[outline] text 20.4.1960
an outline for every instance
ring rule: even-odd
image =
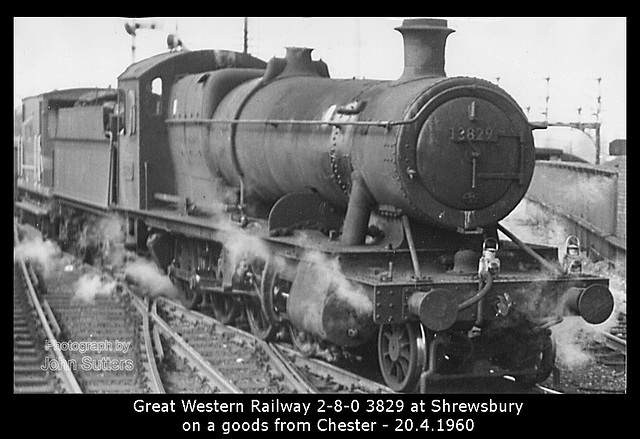
[[[446,419],[435,419],[435,420],[426,418],[419,423],[409,418],[405,419],[395,419],[395,431],[429,431],[444,432],[459,431],[457,432],[471,431],[475,428],[475,424],[474,420],[470,418],[454,419],[450,418]]]

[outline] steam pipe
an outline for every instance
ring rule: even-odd
[[[484,285],[479,291],[476,295],[458,305],[458,310],[461,311],[466,308],[476,303],[485,297],[487,293],[491,288],[493,283],[493,279],[491,275],[488,271],[481,271],[479,274],[481,283],[484,279]]]
[[[364,182],[362,176],[359,172],[355,171],[351,174],[352,184],[351,191],[349,198],[346,215],[345,216],[341,241],[345,245],[361,245],[365,243],[367,228],[371,211],[372,199],[371,195]]]
[[[483,316],[484,302],[484,297],[482,297],[477,303],[477,308],[475,326],[479,327],[482,325],[483,321]]]
[[[452,295],[445,289],[435,289],[428,292],[417,292],[410,296],[407,302],[408,310],[413,314],[419,316],[420,320],[424,326],[433,331],[440,331],[445,330],[452,326],[455,322],[459,312],[477,303],[477,314],[475,325],[480,326],[483,320],[482,316],[484,304],[484,298],[491,288],[493,284],[493,279],[491,275],[488,271],[484,270],[479,273],[479,290],[477,294],[456,306]],[[419,276],[419,267],[417,267],[418,273]]]
[[[410,226],[409,219],[407,215],[403,215],[402,218],[403,226],[405,233],[410,252],[412,263],[414,270],[414,274],[417,280],[421,277],[421,272],[417,255],[417,253]]]

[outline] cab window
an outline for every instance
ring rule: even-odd
[[[152,114],[157,115],[162,115],[162,80],[159,76],[151,82],[151,92],[150,109]]]
[[[136,101],[135,90],[129,89],[127,93],[128,117],[128,125],[129,135],[135,134],[137,130],[137,105]]]

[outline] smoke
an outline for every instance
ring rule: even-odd
[[[544,293],[547,288],[547,284],[543,278],[534,282],[528,283],[518,288],[516,292],[516,305],[518,310],[533,319],[537,319],[544,318],[548,316],[561,315],[563,310],[563,304],[558,302],[555,295]]]
[[[125,220],[121,217],[114,215],[107,217],[99,218],[94,221],[90,221],[85,224],[81,233],[78,239],[78,246],[88,246],[95,250],[104,264],[117,266],[125,263],[127,257],[127,253],[124,248],[125,236]]]
[[[43,241],[39,235],[33,238],[28,239],[17,245],[14,249],[14,260],[21,260],[30,263],[36,269],[40,270],[43,276],[47,278],[59,268],[59,256],[62,254],[60,248],[53,242],[49,240]]]
[[[142,288],[147,295],[154,296],[177,297],[177,292],[170,279],[166,274],[162,273],[154,263],[137,256],[135,253],[125,250],[125,238],[126,223],[124,218],[117,216],[112,216],[99,219],[86,225],[81,236],[85,244],[93,245],[104,265],[122,268],[125,278]],[[89,294],[89,287],[94,287],[99,292],[104,290],[98,285],[82,284],[88,288],[82,291]]]
[[[124,271],[126,279],[138,285],[148,294],[154,297],[159,296],[163,296],[171,298],[175,298],[178,294],[171,280],[166,274],[162,273],[155,263],[141,258],[139,258],[129,263],[125,267]]]
[[[601,338],[601,333],[609,331],[618,324],[618,317],[621,312],[626,312],[626,292],[610,287],[614,300],[614,309],[611,315],[605,322],[595,325],[587,322],[580,316],[565,315],[563,300],[558,301],[555,294],[547,294],[547,285],[543,280],[528,285],[518,292],[516,304],[517,309],[533,319],[538,319],[553,316],[563,316],[561,322],[551,327],[552,337],[556,345],[556,353],[558,365],[568,369],[586,366],[596,360],[593,353],[593,347]]]
[[[348,304],[360,315],[371,315],[373,311],[373,303],[367,295],[363,287],[356,283],[348,280],[343,271],[337,258],[330,258],[326,255],[318,251],[308,250],[305,255],[304,259],[315,264],[317,270],[324,279],[328,279],[328,283],[334,286],[333,293],[336,297]]]
[[[597,333],[594,329],[580,317],[576,316],[565,317],[561,323],[551,328],[553,338],[556,344],[556,360],[558,364],[568,369],[572,369],[586,365],[594,360],[588,348],[595,340]]]
[[[553,322],[553,316],[562,316],[562,321],[550,327],[556,347],[556,356],[557,364],[566,369],[580,368],[588,365],[596,361],[593,348],[601,339],[601,333],[610,331],[614,326],[618,325],[618,315],[626,310],[626,294],[619,290],[611,288],[614,299],[614,309],[611,315],[605,322],[595,325],[589,323],[579,316],[565,315],[563,300],[557,300],[556,294],[547,293],[548,287],[544,281],[539,281],[528,285],[516,293],[517,300],[515,304],[518,310],[534,320],[549,318],[549,322]],[[542,323],[546,320],[538,320]]]
[[[124,263],[127,255],[124,249],[125,235],[125,223],[123,218],[114,216],[112,217],[102,218],[97,225],[98,232],[104,237],[103,251],[103,260],[107,263],[115,265],[120,265]]]
[[[626,313],[626,266],[619,260],[616,267],[606,261],[593,262],[584,257],[583,264],[583,273],[610,278],[609,288],[614,298],[614,311],[608,320],[598,325],[589,324],[578,316],[565,316],[560,324],[551,327],[552,335],[556,344],[557,364],[569,369],[586,366],[595,361],[592,347],[600,338],[600,332],[607,332],[618,323],[619,313]],[[557,247],[560,261],[564,256],[566,239],[571,233],[571,227],[565,220],[550,213],[538,205],[525,199],[503,222],[511,230],[525,242],[538,243]],[[556,303],[544,295],[545,286],[543,281],[527,289],[525,296],[527,299],[518,303],[518,308],[531,315],[557,315],[562,313],[561,304]],[[603,197],[599,186],[579,187],[579,189],[567,187],[565,191],[578,191],[573,195],[583,197],[585,193],[590,193],[590,200]]]
[[[102,279],[99,275],[92,273],[87,273],[80,277],[74,284],[74,293],[73,300],[80,300],[87,303],[92,303],[97,296],[108,296],[113,292],[118,282],[114,280],[108,280]]]
[[[599,325],[591,325],[578,316],[565,317],[561,323],[551,328],[553,337],[556,344],[556,352],[558,364],[568,369],[583,367],[588,365],[596,361],[594,354],[593,348],[601,339],[600,333],[603,331],[607,332],[617,321],[617,317],[612,317],[607,321]]]
[[[563,221],[547,212],[540,206],[525,199],[501,222],[513,233],[519,238],[526,243],[541,244],[557,247],[559,259],[562,260],[564,254],[566,238],[571,235],[567,225]]]
[[[256,223],[248,223],[244,229],[239,224],[234,222],[227,216],[221,215],[218,219],[215,226],[223,232],[221,240],[226,252],[227,263],[233,267],[237,267],[242,263],[249,265],[257,261],[268,261],[271,255],[270,250],[263,240],[254,234],[254,232],[259,232],[260,225]]]

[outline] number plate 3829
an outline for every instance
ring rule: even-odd
[[[460,126],[458,127],[451,127],[449,130],[449,137],[451,141],[468,142],[493,142],[497,141],[497,136],[492,127],[466,127]]]

